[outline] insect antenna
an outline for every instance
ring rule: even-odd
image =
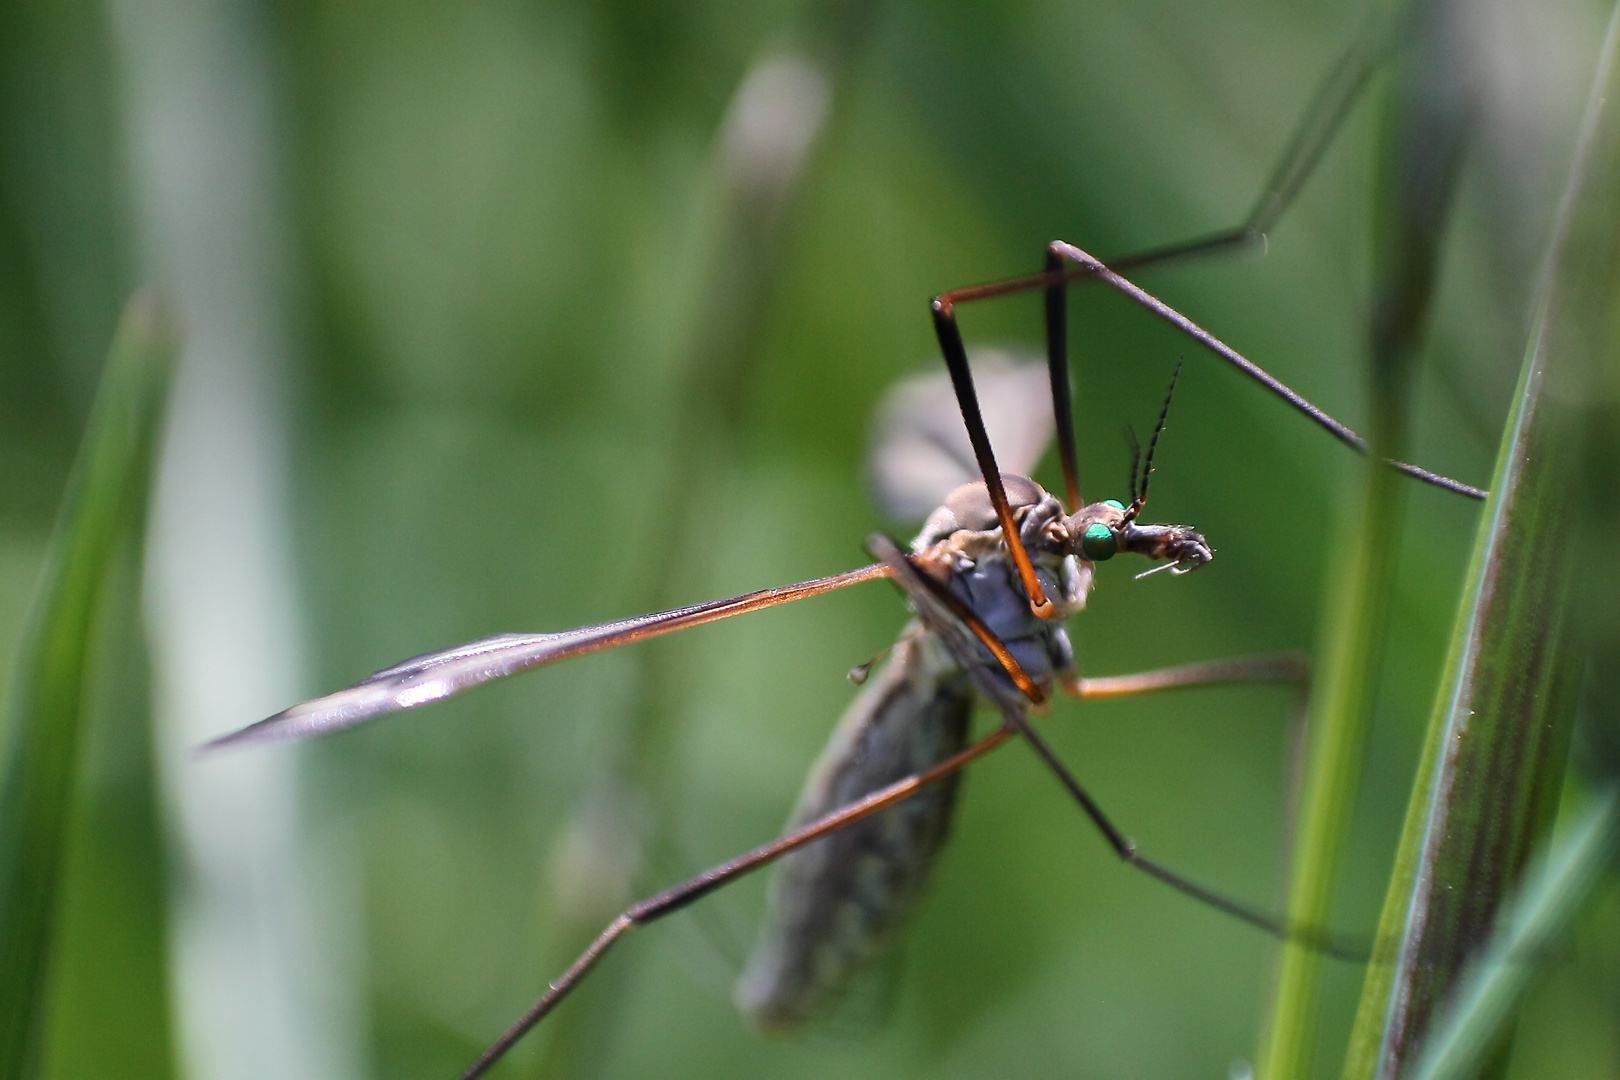
[[[1184,358],[1179,358],[1173,372],[1162,408],[1149,441],[1139,478],[1136,471],[1137,460],[1141,452],[1133,433],[1127,427],[1127,434],[1133,448],[1132,477],[1132,502],[1126,513],[1126,522],[1134,521],[1145,502],[1150,477],[1153,470],[1153,459],[1158,441],[1166,425],[1168,412]]]
[[[1142,452],[1140,443],[1134,432],[1133,427],[1127,423],[1123,430],[1124,439],[1131,452],[1127,489],[1133,509],[1137,503],[1137,494],[1139,490],[1139,470]]]

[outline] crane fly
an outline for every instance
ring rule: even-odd
[[[1116,291],[1292,406],[1352,449],[1366,452],[1360,437],[1199,325],[1124,275],[1149,265],[1257,246],[1295,195],[1362,80],[1344,64],[1331,75],[1249,218],[1232,230],[1105,262],[1064,241],[1049,243],[1041,273],[940,294],[930,310],[961,427],[942,435],[936,410],[917,408],[899,421],[889,445],[909,439],[935,449],[929,483],[959,472],[907,549],[880,533],[868,538],[871,565],[801,583],[558,633],[497,635],[386,667],[348,688],[301,704],[207,744],[209,748],[327,734],[436,701],[529,669],[885,578],[900,590],[915,616],[849,708],[814,766],[784,835],[625,909],[464,1074],[477,1078],[559,1004],[630,928],[651,923],[766,865],[779,864],[764,928],[735,988],[736,1002],[759,1027],[788,1032],[813,1019],[891,944],[919,898],[949,829],[958,776],[966,766],[1017,738],[1027,743],[1121,860],[1182,893],[1277,936],[1342,951],[1320,928],[1295,926],[1196,882],[1140,854],[1029,721],[1057,694],[1091,700],[1226,683],[1303,682],[1304,662],[1292,653],[1209,661],[1121,676],[1081,677],[1062,622],[1084,608],[1100,564],[1128,554],[1177,576],[1210,564],[1215,550],[1195,527],[1144,519],[1154,457],[1171,403],[1168,395],[1123,498],[1086,503],[1081,494],[1067,358],[1066,294],[1070,284],[1096,283]],[[1045,296],[1047,419],[1022,418],[994,439],[956,316],[963,304],[1030,291]],[[1044,449],[1046,428],[1055,433],[1064,491],[1051,495],[1027,475]],[[1476,500],[1484,491],[1406,463],[1388,463],[1418,480]],[[975,702],[986,702],[1002,721],[993,731],[971,742],[968,719]],[[1023,381],[1013,398],[1029,399],[1027,369],[995,373],[980,365],[989,387]],[[915,510],[919,485],[897,482]],[[938,396],[942,384],[914,387],[923,397]],[[992,416],[1003,392],[992,389]]]

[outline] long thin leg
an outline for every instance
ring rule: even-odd
[[[1045,595],[1030,558],[1021,541],[1003,485],[981,414],[964,345],[949,302],[937,297],[932,308],[936,332],[974,453],[1012,558],[1033,610],[1041,618],[1055,617],[1056,608]]]
[[[1030,737],[1027,721],[1021,731],[1008,724],[929,771],[898,781],[791,834],[757,848],[634,905],[614,919],[532,1007],[463,1074],[463,1080],[471,1080],[484,1074],[505,1052],[561,1002],[628,929],[656,921],[740,877],[768,865],[792,851],[899,802],[958,771],[1008,742],[1015,732]],[[1204,684],[1297,680],[1303,672],[1303,659],[1291,653],[1229,661],[1188,665],[1125,676],[1083,681],[1085,698],[1110,698]],[[1094,820],[1116,852],[1123,846],[1132,852],[1130,863],[1187,894],[1281,937],[1295,936],[1279,921],[1203,888],[1139,856],[1107,818],[1091,804]]]
[[[1049,612],[1027,555],[1015,534],[998,470],[982,424],[954,309],[957,304],[1039,289],[1045,293],[1048,360],[1061,462],[1071,511],[1081,505],[1073,436],[1072,409],[1067,366],[1065,294],[1068,282],[1103,277],[1092,268],[1104,265],[1087,256],[1080,266],[1065,267],[1078,249],[1058,241],[1048,246],[1043,274],[951,290],[931,302],[936,328],[973,446],[1016,567],[1038,613]],[[1344,53],[1319,88],[1247,218],[1238,226],[1187,241],[1107,260],[1117,279],[1108,283],[1120,289],[1118,273],[1190,257],[1219,254],[1260,243],[1302,189],[1376,67],[1397,39],[1402,20],[1394,19],[1370,28]],[[1137,300],[1241,370],[1359,452],[1366,453],[1366,443],[1350,429],[1162,303],[1138,290]],[[1484,499],[1483,490],[1405,463],[1390,463],[1413,478],[1468,497]]]
[[[1074,513],[1084,505],[1079,483],[1072,411],[1072,400],[1067,359],[1066,285],[1061,280],[1047,287],[1045,295],[1045,316],[1049,377],[1060,460],[1064,476],[1069,512]],[[1046,269],[1048,273],[1062,271],[1066,265],[1063,253],[1047,248]]]
[[[1244,224],[1249,232],[1263,234],[1270,231],[1308,180],[1377,66],[1389,55],[1408,16],[1404,13],[1393,18],[1373,22],[1341,56],[1317,90],[1278,163]],[[1152,261],[1145,252],[1132,265],[1141,266]]]
[[[965,352],[954,316],[954,306],[961,303],[1050,288],[1064,281],[1097,280],[1115,289],[1198,343],[1321,426],[1339,440],[1364,455],[1368,445],[1357,433],[1319,408],[1171,306],[1119,275],[1094,257],[1066,242],[1053,242],[1048,249],[1062,254],[1069,267],[1016,279],[953,290],[933,300],[936,328],[943,343],[949,335],[962,355],[965,369]],[[1391,460],[1388,464],[1415,479],[1469,498],[1484,500],[1487,491],[1409,464]],[[1022,551],[1018,544],[1009,544],[1016,554]]]
[[[1084,276],[1098,280],[1120,292],[1265,387],[1360,453],[1367,453],[1366,442],[1351,429],[1333,418],[1200,326],[1168,305],[1118,274],[1082,250],[1067,243],[1053,243],[1052,247],[1078,266]],[[1414,479],[1478,500],[1486,498],[1488,492],[1406,463],[1390,461],[1390,465]]]
[[[564,973],[550,984],[546,993],[468,1068],[461,1080],[479,1078],[521,1038],[560,1003],[628,930],[657,920],[807,844],[883,810],[952,775],[1008,742],[1016,733],[1029,737],[1029,727],[1018,705],[970,655],[969,671],[989,684],[981,684],[1008,722],[991,734],[926,772],[903,778],[784,837],[768,843],[629,907],[609,924]],[[1187,665],[1129,676],[1081,681],[1089,690],[1081,696],[1114,697],[1194,685],[1201,675],[1210,683],[1245,681],[1286,681],[1299,677],[1303,663],[1297,656],[1279,655],[1213,663]],[[1127,861],[1178,890],[1278,936],[1320,942],[1320,935],[1295,934],[1281,921],[1205,889],[1138,856],[1099,809],[1092,817],[1116,851],[1122,843],[1134,856]],[[939,618],[927,581],[886,537],[877,552],[929,620]],[[969,612],[965,621],[975,637],[994,634]],[[962,648],[962,634],[948,633],[953,650]],[[993,653],[1006,653],[1004,645]]]
[[[1010,554],[1035,614],[1048,619],[1057,613],[1037,579],[1032,561],[1022,544],[982,418],[955,310],[955,304],[1039,289],[1046,292],[1049,369],[1065,477],[1072,508],[1078,508],[1079,488],[1074,456],[1062,294],[1064,284],[1071,280],[1099,280],[1120,292],[1194,340],[1312,420],[1359,453],[1367,453],[1366,440],[1188,318],[1075,246],[1059,241],[1048,246],[1048,261],[1074,263],[1028,277],[950,291],[933,299],[931,307],[936,332],[973,450]],[[1389,460],[1388,464],[1412,478],[1479,501],[1487,496],[1484,490],[1403,462]]]
[[[1365,950],[1339,943],[1319,928],[1293,926],[1285,920],[1204,887],[1140,854],[1133,843],[1118,829],[1042,738],[1037,735],[1022,714],[1008,715],[1008,722],[1029,744],[1078,804],[1120,859],[1126,864],[1143,872],[1183,894],[1284,940],[1299,941],[1332,956],[1350,960],[1365,959]]]
[[[1097,678],[1070,678],[1060,685],[1069,696],[1084,700],[1107,700],[1176,689],[1245,683],[1284,683],[1307,686],[1309,679],[1309,663],[1301,653],[1285,652],[1192,663],[1127,675]]]
[[[1297,196],[1335,136],[1349,110],[1364,88],[1370,75],[1390,49],[1398,22],[1387,21],[1364,31],[1338,61],[1318,89],[1247,217],[1239,225],[1181,242],[1106,260],[1107,264],[1122,274],[1163,263],[1197,257],[1227,254],[1263,244],[1268,233]],[[1061,463],[1071,512],[1083,505],[1078,481],[1066,353],[1066,279],[1059,274],[1044,288],[1048,360]],[[1045,268],[1049,275],[1064,268],[1064,254],[1048,246]]]
[[[1309,665],[1306,656],[1295,651],[1196,662],[1127,675],[1085,679],[1073,675],[1058,682],[1065,694],[1083,700],[1106,700],[1185,688],[1257,683],[1280,683],[1309,686]],[[956,597],[929,576],[918,573],[917,581],[991,652],[1010,680],[1033,703],[1039,704],[1045,699],[994,632]]]
[[[1205,887],[1141,855],[1030,726],[1023,703],[1007,691],[966,648],[957,621],[965,624],[980,641],[995,635],[977,617],[903,555],[895,543],[880,533],[868,538],[868,550],[891,569],[891,579],[907,593],[920,620],[941,639],[967,671],[977,688],[1003,714],[1003,731],[1021,734],[1058,778],[1122,861],[1189,897],[1261,929],[1284,941],[1297,941],[1346,960],[1364,958],[1366,950],[1340,945],[1318,928],[1294,926],[1287,921]],[[1203,664],[1204,673],[1225,682],[1240,676],[1298,676],[1297,661],[1285,662],[1273,657]],[[1134,677],[1137,693],[1184,685],[1196,669],[1189,665]]]
[[[615,918],[567,970],[550,985],[546,993],[462,1075],[462,1080],[471,1080],[482,1075],[527,1032],[553,1009],[630,928],[644,925],[676,911],[736,879],[768,865],[792,851],[887,808],[952,775],[1009,741],[1015,732],[1005,726],[928,771],[899,780],[795,832],[706,871],[682,883],[634,905]]]
[[[1366,29],[1341,56],[1317,90],[1245,221],[1237,226],[1178,243],[1104,260],[1121,273],[1185,258],[1219,254],[1261,244],[1311,176],[1373,72],[1392,49],[1401,20],[1385,20]]]

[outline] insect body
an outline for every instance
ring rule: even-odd
[[[779,1034],[798,1029],[863,966],[886,950],[920,897],[949,829],[960,775],[950,777],[906,801],[785,857],[772,883],[768,915],[756,947],[733,993],[738,1005],[762,1031]],[[937,766],[966,747],[974,692],[966,674],[935,636],[913,625],[895,646],[892,659],[868,682],[842,718],[811,771],[786,829],[791,833],[887,785]]]
[[[1303,665],[1292,655],[1213,661],[1104,679],[1081,678],[1060,619],[1083,608],[1098,564],[1120,553],[1136,553],[1180,574],[1208,563],[1213,552],[1191,527],[1140,522],[1160,420],[1128,502],[1083,502],[1079,493],[1066,354],[1065,289],[1080,281],[1105,284],[1275,394],[1347,444],[1365,451],[1360,438],[1178,311],[1120,275],[1132,266],[1253,245],[1281,212],[1323,144],[1355,83],[1319,101],[1275,179],[1246,223],[1212,237],[1105,264],[1066,242],[1049,244],[1044,273],[943,294],[932,302],[933,321],[970,446],[955,458],[974,479],[949,493],[906,554],[880,533],[868,542],[877,563],[831,577],[560,633],[504,634],[405,661],[335,693],[296,706],[217,741],[212,745],[319,735],[423,705],[530,668],[886,577],[903,590],[917,615],[887,665],[857,697],[811,775],[785,835],[625,909],[465,1075],[480,1076],[532,1027],[552,1011],[631,928],[656,921],[749,872],[786,858],[762,938],[735,991],[740,1004],[765,1028],[790,1029],[811,1017],[892,939],[919,896],[948,829],[957,776],[965,766],[1017,737],[1028,744],[1119,858],[1172,888],[1281,937],[1313,935],[1194,883],[1141,855],[1029,723],[1029,710],[1060,690],[1079,698],[1099,698],[1226,682],[1301,681]],[[1026,291],[1044,292],[1047,304],[1047,377],[1065,487],[1061,501],[1027,478],[1039,449],[1027,460],[998,460],[955,315],[962,303]],[[986,700],[1002,718],[999,728],[969,742],[968,715],[974,699]],[[1394,462],[1415,477],[1474,498],[1482,491]]]
[[[906,555],[879,533],[868,542],[879,563],[832,577],[561,633],[500,635],[405,661],[328,696],[301,704],[213,742],[210,747],[328,733],[440,699],[534,667],[886,577],[903,589],[917,614],[886,669],[859,695],[814,769],[785,836],[628,908],[463,1076],[478,1077],[553,1009],[628,931],[678,910],[740,876],[789,856],[758,948],[737,986],[738,1003],[765,1029],[788,1030],[811,1018],[890,942],[918,898],[948,829],[957,776],[965,766],[1018,736],[1027,741],[1120,858],[1183,893],[1281,937],[1306,937],[1331,949],[1314,928],[1297,928],[1205,888],[1141,855],[1028,723],[1027,709],[1061,689],[1078,698],[1103,698],[1225,682],[1299,682],[1304,670],[1293,655],[1237,658],[1102,679],[1079,678],[1060,618],[1083,607],[1099,561],[1134,552],[1181,574],[1210,562],[1212,549],[1192,527],[1140,523],[1161,416],[1129,504],[1103,500],[1066,513],[1061,502],[1022,474],[1001,474],[993,459],[960,340],[936,304],[936,318],[982,479],[959,486],[932,515]],[[975,696],[992,703],[1004,723],[979,741],[966,744],[968,714]],[[1058,417],[1068,414],[1061,349],[1049,351]],[[1077,491],[1073,462],[1065,459],[1066,480]]]
[[[762,936],[735,990],[736,1001],[757,1025],[770,1032],[789,1032],[809,1019],[867,963],[887,949],[917,901],[948,832],[959,776],[954,775],[898,805],[787,856],[776,874]],[[931,516],[911,547],[920,568],[940,581],[993,634],[1042,697],[1051,696],[1054,681],[1076,686],[1073,650],[1060,619],[1084,608],[1097,561],[1121,549],[1142,551],[1192,569],[1212,557],[1202,537],[1188,528],[1136,526],[1120,502],[1097,503],[1067,518],[1059,502],[1027,477],[1010,474],[1002,477],[1025,548],[1059,619],[1035,617],[1002,537],[984,480],[960,485]],[[936,634],[916,621],[905,629],[891,659],[847,710],[813,768],[785,831],[789,835],[885,786],[936,767],[965,749],[974,691],[968,672]],[[996,656],[979,644],[980,663],[1000,671]]]
[[[1060,619],[1083,607],[1098,563],[1123,552],[1142,555],[1182,574],[1211,560],[1208,542],[1189,526],[1140,523],[1162,412],[1129,504],[1103,500],[1066,513],[1062,503],[1021,474],[998,471],[964,351],[948,309],[935,301],[937,327],[982,479],[961,485],[933,512],[907,556],[879,533],[868,542],[879,563],[832,577],[561,633],[500,635],[405,661],[328,696],[300,704],[209,745],[320,735],[437,700],[522,670],[886,577],[902,587],[917,614],[887,667],[852,705],[811,775],[785,836],[628,908],[463,1076],[478,1077],[556,1006],[628,930],[676,911],[738,877],[788,856],[760,942],[735,991],[742,1008],[767,1030],[789,1030],[812,1017],[844,988],[862,965],[885,949],[916,902],[947,832],[959,770],[1017,736],[1027,741],[1120,858],[1180,892],[1281,937],[1303,937],[1331,950],[1316,928],[1292,927],[1243,903],[1226,898],[1142,856],[1029,724],[1026,710],[1061,689],[1078,698],[1110,697],[1226,682],[1299,682],[1303,666],[1292,655],[1237,658],[1104,679],[1079,678]],[[1068,414],[1066,370],[1060,346],[1047,354],[1065,472],[1073,503],[1078,484],[1061,422]],[[990,701],[1004,721],[993,733],[967,745],[967,717],[975,696]],[[1269,385],[1275,381],[1196,326],[1220,356]],[[1077,251],[1084,270],[1126,291],[1134,286]],[[1063,270],[1012,284],[1061,289],[1068,274]],[[1313,410],[1311,416],[1353,443],[1355,434]],[[1186,320],[1143,292],[1164,318]],[[1444,478],[1431,479],[1455,490],[1473,490]]]

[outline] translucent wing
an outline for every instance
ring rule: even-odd
[[[291,740],[339,731],[385,715],[446,698],[490,681],[562,660],[812,596],[827,591],[888,575],[887,567],[877,565],[826,578],[669,611],[557,633],[498,635],[447,650],[423,655],[377,672],[352,687],[303,703],[204,745],[205,750],[238,743]]]
[[[957,487],[980,477],[947,371],[942,369],[900,380],[882,399],[873,422],[868,459],[869,483],[875,500],[884,512],[898,520],[921,521]],[[1001,471],[1027,475],[1035,466],[1053,437],[1054,425],[1048,372],[1044,361],[1029,354],[997,349],[976,350],[971,359],[980,409]]]
[[[889,951],[920,898],[949,831],[959,777],[952,776],[893,806],[787,855],[778,865],[760,937],[736,986],[733,1000],[756,1025],[771,1034],[788,1034],[825,1015],[876,960]],[[864,687],[844,715],[814,766],[783,834],[791,833],[898,780],[932,769],[966,746],[974,693],[968,677],[938,656],[939,646],[919,638],[902,638],[889,661]]]

